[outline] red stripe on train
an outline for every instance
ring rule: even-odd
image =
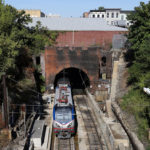
[[[73,129],[75,128],[52,128],[55,130],[64,130]]]
[[[60,131],[54,131],[54,133],[58,133]],[[74,131],[67,131],[70,132],[74,133]]]

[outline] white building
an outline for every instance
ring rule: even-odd
[[[59,14],[53,14],[49,13],[51,14],[46,15],[46,17],[54,18],[58,18],[62,16],[58,15]]]
[[[90,10],[90,12],[86,13],[83,14],[83,17],[94,18],[102,18],[106,20],[108,25],[112,25],[126,27],[130,26],[131,22],[130,24],[130,21],[127,20],[127,15],[132,12],[134,11],[130,11],[122,10],[119,8],[108,8],[110,9],[96,10]]]

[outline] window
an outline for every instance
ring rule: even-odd
[[[95,18],[95,15],[93,13],[93,18]]]
[[[104,18],[104,14],[102,14],[102,18]]]
[[[102,66],[106,66],[106,57],[104,55],[101,59],[101,64]]]
[[[105,80],[106,80],[106,73],[102,73],[102,79]]]
[[[69,122],[72,118],[72,112],[71,108],[65,107],[58,108],[58,106],[55,111],[55,117],[56,121],[61,122],[59,123],[64,123]]]
[[[121,15],[121,20],[124,20],[124,15]]]
[[[115,22],[111,21],[111,25],[115,24],[113,23]]]
[[[38,55],[36,58],[36,65],[40,65],[40,57]]]
[[[101,16],[98,14],[97,17],[98,18]]]
[[[109,13],[107,13],[107,18],[109,18]]]
[[[114,13],[112,13],[111,17],[114,18]]]
[[[116,13],[116,18],[118,18],[118,13]]]
[[[109,21],[107,21],[108,26],[109,25]]]

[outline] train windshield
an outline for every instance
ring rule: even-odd
[[[69,107],[58,107],[60,108],[56,108],[55,113],[55,120],[61,123],[66,123],[72,120],[72,109]]]

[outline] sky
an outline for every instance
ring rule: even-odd
[[[86,12],[87,12],[91,10],[96,9],[101,6],[105,7],[106,8],[120,8],[123,10],[134,10],[134,7],[139,6],[141,1],[147,3],[150,1],[148,0],[5,0],[5,3],[13,6],[18,9],[39,9],[46,14],[57,14],[63,17],[81,17],[85,11]]]

